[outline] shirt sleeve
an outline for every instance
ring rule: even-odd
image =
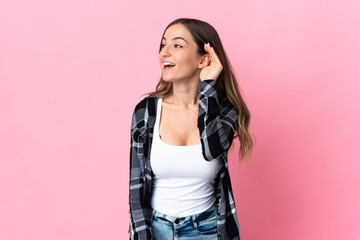
[[[149,240],[153,238],[150,230],[151,224],[152,211],[151,207],[146,200],[147,196],[145,189],[145,176],[144,172],[145,166],[145,160],[147,145],[147,123],[145,117],[144,117],[147,111],[145,101],[141,101],[136,107],[133,113],[131,127],[130,161],[129,197],[129,203],[130,207],[129,212],[130,217],[129,232],[129,239],[134,240]]]
[[[210,79],[199,82],[199,97],[200,101],[199,104],[198,125],[202,147],[202,152],[205,159],[209,161],[220,157],[227,153],[232,143],[236,129],[238,125],[238,113],[236,108],[228,99],[225,95],[222,95],[220,99],[215,87],[216,81]]]

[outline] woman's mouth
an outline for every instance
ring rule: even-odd
[[[170,70],[174,68],[175,66],[175,64],[170,62],[164,62],[163,65],[163,70]]]

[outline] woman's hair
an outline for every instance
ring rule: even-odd
[[[185,18],[179,18],[170,23],[165,29],[162,38],[167,30],[170,26],[177,24],[182,24],[188,29],[197,45],[197,51],[200,56],[208,53],[204,49],[204,44],[208,43],[212,46],[219,58],[223,67],[223,69],[216,81],[216,90],[218,91],[225,92],[227,97],[232,104],[237,108],[239,116],[238,119],[238,126],[234,138],[238,137],[240,142],[239,158],[241,162],[243,159],[247,160],[248,154],[252,152],[253,142],[251,135],[253,135],[250,131],[249,127],[250,123],[250,113],[239,91],[236,78],[217,32],[211,25],[201,20]],[[149,95],[153,95],[157,97],[166,97],[172,94],[172,82],[166,82],[161,77],[156,87],[155,91],[148,93]],[[159,52],[161,51],[161,41],[160,43]]]

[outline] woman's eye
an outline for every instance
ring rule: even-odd
[[[161,48],[165,47],[165,44],[161,44]]]
[[[182,46],[177,44],[175,44],[175,47],[178,48],[182,48]]]

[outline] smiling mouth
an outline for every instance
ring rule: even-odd
[[[162,69],[167,70],[169,70],[173,68],[174,66],[175,68],[175,64],[166,62],[164,64],[164,68]]]
[[[174,66],[164,66],[164,70],[170,70],[174,68]]]

